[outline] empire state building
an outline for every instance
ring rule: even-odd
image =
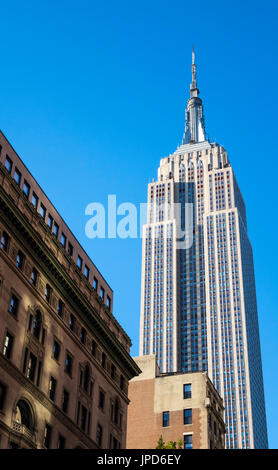
[[[192,59],[192,81],[185,113],[186,121],[182,144],[173,154],[161,159],[157,181],[148,184],[148,210],[147,223],[143,229],[140,335],[140,355],[156,354],[158,365],[163,373],[180,372],[206,371],[225,402],[226,448],[264,448],[268,447],[255,283],[252,249],[248,235],[245,205],[231,165],[224,147],[207,139],[205,128],[202,101],[199,96],[196,78],[195,54],[193,50]],[[186,233],[186,242],[180,244],[180,233]]]

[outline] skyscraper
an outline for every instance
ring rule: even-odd
[[[186,121],[182,144],[172,155],[161,159],[157,181],[148,185],[148,217],[143,233],[140,339],[140,355],[156,354],[160,369],[165,372],[206,370],[225,402],[225,420],[227,428],[226,443],[227,448],[267,448],[267,436],[264,395],[252,248],[248,237],[245,205],[231,165],[224,147],[210,141],[206,136],[202,101],[199,96],[196,79],[195,54],[192,50],[192,81],[185,114]],[[180,233],[186,234],[182,245]]]

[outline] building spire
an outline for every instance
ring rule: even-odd
[[[193,143],[202,142],[206,140],[202,100],[198,97],[199,93],[199,90],[197,86],[196,75],[195,52],[194,47],[192,47],[192,63],[191,67],[192,73],[192,81],[190,85],[190,97],[187,103],[185,114],[186,121],[185,126],[185,131],[183,137],[182,145]]]

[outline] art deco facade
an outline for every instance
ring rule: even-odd
[[[206,138],[202,104],[196,82],[196,67],[193,52],[192,81],[186,111],[186,126],[182,144],[172,155],[161,160],[158,172],[158,181],[148,184],[148,220],[144,227],[142,269],[140,342],[140,355],[156,354],[159,366],[163,372],[180,371],[190,372],[206,370],[225,402],[225,422],[227,426],[226,444],[228,448],[267,448],[267,436],[261,359],[252,248],[248,237],[245,206],[235,175],[224,147],[210,141]],[[180,249],[180,231],[185,233],[184,249]],[[182,216],[178,217],[174,206],[177,202],[180,206]]]
[[[128,381],[140,371],[129,355],[130,340],[113,315],[113,292],[27,169],[4,136],[0,133],[0,367],[0,448],[124,448],[126,440],[126,427],[128,399]]]
[[[164,443],[181,441],[182,449],[223,449],[225,445],[225,425],[223,419],[224,409],[222,400],[205,372],[161,374],[158,368],[154,354],[135,358],[136,362],[142,371],[140,375],[131,380],[129,386],[129,397],[131,401],[128,410],[127,444],[127,448],[145,449],[150,448],[155,450],[159,437],[162,436]]]

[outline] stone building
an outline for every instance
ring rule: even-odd
[[[165,443],[172,441],[181,441],[183,449],[220,449],[225,448],[225,425],[223,419],[224,409],[222,400],[205,372],[179,373],[161,373],[157,365],[155,355],[145,355],[134,359],[142,371],[139,376],[132,379],[129,385],[129,397],[131,401],[128,410],[127,443],[127,449],[155,449],[161,435]]]
[[[139,373],[139,368],[130,356],[130,340],[113,315],[113,292],[73,235],[63,220],[2,133],[0,133],[0,339],[0,448],[124,448],[126,443],[126,431],[128,399],[128,381]]]

